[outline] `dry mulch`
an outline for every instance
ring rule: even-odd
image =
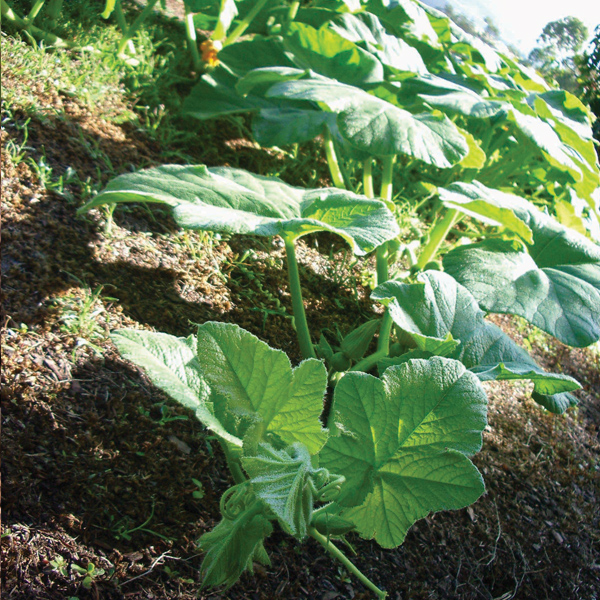
[[[273,565],[255,569],[230,590],[201,591],[197,572],[202,558],[194,542],[219,521],[218,498],[231,483],[220,448],[187,411],[171,403],[142,373],[121,359],[107,337],[108,330],[121,327],[149,328],[187,336],[197,323],[212,320],[236,322],[298,360],[282,249],[279,241],[219,240],[179,231],[164,213],[137,208],[117,209],[111,235],[104,234],[105,215],[99,212],[78,219],[75,202],[43,189],[26,161],[15,167],[4,150],[9,139],[20,142],[18,129],[2,131],[3,246],[2,251],[2,481],[3,485],[2,586],[3,598],[48,599],[297,599],[370,598],[369,594],[311,540],[301,545],[278,531],[266,543]],[[435,514],[415,524],[402,547],[389,551],[356,538],[356,564],[394,599],[597,599],[600,588],[599,438],[600,416],[600,360],[597,353],[564,347],[509,317],[493,318],[518,340],[532,339],[534,356],[547,367],[575,375],[583,384],[580,408],[560,417],[545,413],[528,398],[529,386],[490,384],[489,422],[482,451],[474,458],[487,483],[488,493],[466,510]],[[70,166],[83,178],[99,176],[90,150],[99,146],[114,166],[160,163],[160,149],[133,129],[107,121],[73,99],[40,91],[39,102],[61,113],[50,123],[24,111],[14,116],[21,123],[31,115],[29,144],[33,157],[43,148],[49,163],[58,174]],[[317,330],[331,328],[335,319],[344,334],[372,310],[360,281],[360,266],[337,273],[328,266],[329,239],[311,239],[300,250],[308,313]],[[86,345],[69,325],[68,314],[79,313],[94,291],[99,289]],[[88,582],[75,566],[87,569],[90,564],[96,571]],[[71,197],[78,198],[82,190],[74,184]],[[4,85],[19,85],[7,75]],[[342,259],[341,247],[330,250]]]

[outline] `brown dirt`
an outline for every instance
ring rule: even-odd
[[[120,358],[105,333],[117,327],[150,328],[184,336],[205,320],[235,321],[299,361],[280,242],[239,238],[221,241],[178,231],[164,213],[137,208],[117,209],[111,236],[103,233],[104,214],[76,218],[81,188],[72,184],[73,202],[43,189],[26,161],[14,166],[4,149],[9,139],[21,141],[18,129],[2,130],[3,241],[2,386],[3,464],[2,589],[7,599],[232,599],[369,598],[368,594],[311,540],[300,546],[279,531],[267,543],[273,566],[256,568],[229,591],[199,591],[198,570],[202,557],[194,544],[200,535],[214,526],[219,517],[218,498],[231,483],[219,447],[188,412],[171,403],[142,373]],[[474,458],[486,478],[488,493],[467,510],[435,514],[415,524],[402,547],[390,552],[356,538],[357,565],[395,599],[442,599],[597,600],[600,588],[600,537],[599,488],[600,366],[597,353],[565,347],[504,316],[494,318],[516,338],[528,337],[550,347],[532,348],[537,359],[582,380],[581,408],[559,417],[543,412],[528,397],[528,386],[489,384],[490,410],[483,451]],[[60,119],[15,112],[21,122],[31,115],[29,145],[34,158],[43,149],[56,174],[73,167],[82,179],[107,180],[89,152],[97,146],[120,169],[160,162],[160,149],[133,129],[103,120],[77,101],[40,91],[39,102],[60,112]],[[328,265],[329,239],[311,239],[300,251],[309,318],[317,330],[331,328],[334,318],[344,333],[372,310],[360,282],[360,267],[337,274]],[[88,336],[96,348],[81,344],[80,336],[66,328],[65,315],[88,299],[91,291],[102,287]],[[105,570],[87,587],[72,565]],[[202,483],[204,498],[195,500],[193,477]],[[3,85],[19,85],[7,76]]]

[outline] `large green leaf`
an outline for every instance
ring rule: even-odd
[[[482,96],[474,90],[459,82],[433,75],[423,75],[406,80],[401,87],[399,99],[405,101],[416,96],[431,106],[453,115],[457,114],[476,119],[488,119],[494,117],[504,111],[508,105],[503,102],[488,99]]]
[[[412,38],[426,43],[432,46],[439,46],[438,37],[430,22],[426,12],[416,3],[411,0],[370,0],[367,4],[367,10],[375,15],[399,37]]]
[[[283,450],[277,450],[271,444],[260,443],[255,453],[242,457],[242,464],[249,477],[255,494],[276,514],[286,531],[300,540],[306,537],[311,518],[313,503],[309,480],[316,470],[312,466],[310,452],[301,444],[295,444]]]
[[[272,108],[275,104],[257,96],[242,96],[238,94],[235,87],[239,79],[223,66],[219,66],[210,73],[203,75],[199,82],[192,89],[189,95],[184,102],[182,108],[183,112],[202,120],[220,116],[255,111],[264,108]]]
[[[262,67],[268,67],[272,66],[292,68],[296,66],[285,49],[282,38],[276,37],[264,38],[256,37],[250,40],[242,40],[226,46],[219,52],[218,56],[219,60],[235,73],[241,77],[251,70]]]
[[[553,127],[543,120],[524,112],[528,105],[524,105],[517,110],[513,109],[507,113],[507,120],[514,128],[520,138],[525,140],[540,151],[544,157],[552,166],[569,174],[575,183],[583,178],[582,173],[575,160],[581,156],[571,147],[563,143]]]
[[[291,100],[308,100],[316,102],[333,112],[338,113],[337,123],[340,132],[350,145],[373,156],[388,156],[398,154],[408,155],[440,168],[448,168],[461,161],[469,152],[468,143],[455,126],[448,118],[440,114],[426,113],[414,115],[383,100],[354,87],[323,78],[315,78],[280,83],[273,86],[267,93],[267,97],[276,97]]]
[[[529,243],[533,242],[532,232],[528,225],[514,213],[514,195],[489,188],[476,181],[469,183],[458,182],[451,184],[445,188],[439,188],[439,197],[443,204],[448,208],[456,210],[484,223],[495,226],[502,226],[515,233],[525,241]]]
[[[209,384],[216,404],[222,402],[227,414],[236,417],[259,416],[267,434],[273,434],[288,445],[297,442],[305,445],[312,454],[317,453],[324,443],[327,435],[319,421],[327,382],[326,369],[320,361],[308,359],[292,370],[289,360],[283,351],[273,349],[250,333],[233,324],[208,322],[198,328],[198,357],[204,377]],[[219,406],[214,408],[219,413]]]
[[[351,41],[328,29],[326,25],[318,29],[302,23],[292,23],[289,28],[289,34],[285,39],[285,46],[293,54],[296,64],[303,68],[310,69],[323,75],[351,85],[358,85],[382,81],[384,77],[384,73],[382,65],[376,57],[359,47]]]
[[[364,538],[374,538],[384,547],[394,547],[401,544],[410,526],[417,520],[433,511],[463,507],[475,501],[484,491],[482,477],[466,455],[476,452],[481,448],[481,433],[486,424],[486,396],[477,378],[457,361],[436,357],[429,360],[412,360],[402,365],[389,368],[381,379],[357,372],[350,372],[336,385],[333,408],[340,435],[330,438],[320,454],[321,465],[346,477],[347,484],[337,502],[348,507],[341,516],[354,522]]]
[[[513,197],[514,212],[533,231],[533,244],[524,247],[512,242],[492,239],[454,249],[444,257],[444,269],[469,290],[484,309],[493,312],[517,314],[569,345],[580,347],[586,346],[600,339],[600,247],[581,235],[565,227],[524,200]]]
[[[152,383],[182,405],[195,411],[196,417],[208,428],[231,444],[241,447],[241,440],[227,430],[215,415],[213,405],[210,401],[210,390],[201,374],[200,367],[197,359],[196,340],[193,335],[187,338],[178,338],[167,334],[136,330],[120,330],[112,334],[111,338],[123,357],[144,369]]]
[[[308,190],[291,186],[277,178],[254,175],[244,170],[221,167],[167,165],[131,174],[122,175],[111,181],[104,191],[83,207],[81,212],[106,203],[139,201],[164,203],[173,206],[175,219],[182,227],[235,234],[252,234],[262,236],[282,235],[293,239],[312,232],[328,231],[339,235],[348,242],[356,254],[365,254],[398,235],[399,230],[394,216],[383,202],[335,188]]]
[[[418,275],[419,283],[407,284],[397,281],[389,281],[377,287],[371,297],[386,305],[396,325],[412,339],[419,349],[440,354],[440,351],[459,360],[482,380],[496,379],[501,380],[528,379],[534,383],[534,399],[547,407],[554,405],[554,412],[563,412],[571,403],[564,405],[561,394],[581,388],[579,384],[570,376],[548,373],[540,368],[530,356],[497,327],[484,319],[484,314],[469,291],[446,273],[430,271]],[[448,337],[460,343],[452,354],[448,354]],[[403,362],[403,356],[386,360],[383,367]]]
[[[400,38],[388,34],[377,17],[369,12],[363,12],[355,15],[348,13],[341,15],[330,24],[330,28],[343,37],[361,46],[378,58],[381,63],[396,72],[426,73],[427,69],[418,51]]]

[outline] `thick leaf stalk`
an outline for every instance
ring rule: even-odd
[[[254,19],[260,12],[268,0],[257,0],[255,5],[241,22],[228,36],[223,43],[224,47],[236,41],[246,30]]]
[[[158,0],[148,0],[147,4],[142,11],[134,21],[123,36],[119,44],[117,51],[117,55],[120,57],[124,56],[125,49],[138,30],[146,19],[152,12]]]
[[[73,48],[73,44],[53,34],[38,28],[31,24],[29,20],[21,17],[15,13],[5,0],[1,0],[1,11],[2,19],[7,21],[17,28],[26,31],[39,40],[54,47]]]
[[[460,213],[456,210],[452,209],[447,211],[443,218],[435,224],[430,232],[429,239],[425,247],[422,251],[417,261],[416,266],[419,270],[423,270],[428,263],[434,259],[441,246],[452,228],[459,221]]]
[[[186,1],[184,4],[185,8],[185,28],[187,44],[191,54],[194,70],[200,72],[203,66],[203,65],[198,48],[195,24],[194,25],[193,14]]]
[[[295,249],[294,238],[284,238],[288,270],[288,274],[296,332],[303,358],[316,358],[307,322],[300,283],[299,272]]]
[[[334,186],[341,189],[346,189],[346,188],[342,172],[338,161],[332,136],[327,126],[324,126],[324,148],[328,165]]]

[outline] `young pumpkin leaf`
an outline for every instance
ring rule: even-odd
[[[283,351],[273,349],[253,335],[234,324],[208,322],[198,328],[198,357],[204,377],[212,391],[230,414],[245,413],[257,415],[261,418],[266,434],[273,434],[287,444],[302,443],[313,455],[318,452],[327,439],[327,433],[320,425],[319,417],[323,409],[323,400],[327,383],[327,375],[323,362],[312,359],[304,361],[297,368],[292,369],[288,358]]]
[[[228,588],[235,584],[245,569],[253,573],[253,563],[257,561],[268,565],[270,561],[263,545],[264,540],[272,533],[273,529],[260,503],[257,499],[255,502],[239,512],[234,519],[224,517],[213,530],[203,535],[199,541],[199,547],[206,553],[201,567],[202,583],[203,587],[212,587],[223,585]]]
[[[568,345],[579,347],[587,346],[600,338],[600,247],[574,231],[568,229],[524,200],[514,197],[513,202],[515,215],[526,223],[533,233],[533,243],[524,247],[508,241],[490,239],[482,242],[457,248],[448,253],[443,260],[445,270],[470,291],[483,309],[492,312],[517,314]]]
[[[469,291],[447,274],[435,271],[429,271],[418,275],[420,282],[415,284],[406,284],[396,281],[386,282],[374,290],[372,298],[386,304],[396,325],[413,338],[419,349],[445,355],[459,360],[483,381],[494,379],[503,380],[528,379],[534,383],[534,399],[553,412],[562,412],[572,404],[571,398],[566,405],[560,395],[581,387],[572,377],[559,374],[547,373],[540,368],[525,350],[516,345],[502,330],[484,319],[484,314]],[[386,360],[382,367],[403,362],[403,356]],[[455,340],[456,348],[453,353],[447,342],[448,337]]]
[[[292,240],[313,232],[328,231],[339,235],[349,243],[354,253],[361,255],[370,252],[383,243],[397,236],[399,229],[393,214],[383,202],[335,188],[308,190],[291,186],[277,178],[254,175],[244,170],[221,167],[167,165],[131,174],[121,175],[109,183],[107,188],[79,211],[85,211],[105,203],[138,201],[163,203],[173,206],[175,219],[181,227],[234,234],[252,234],[262,236],[280,235]]]
[[[360,89],[323,78],[313,78],[279,83],[268,90],[267,97],[282,98],[288,100],[307,100],[316,102],[330,111],[338,113],[337,122],[339,131],[350,145],[373,156],[408,155],[440,168],[449,168],[461,161],[470,152],[467,142],[450,119],[440,114],[427,113],[414,115]]]
[[[373,338],[379,329],[381,323],[380,319],[374,319],[364,323],[344,337],[340,345],[340,349],[349,359],[358,360],[362,358],[366,352]]]
[[[255,453],[242,457],[242,466],[247,473],[255,493],[277,516],[281,524],[288,533],[301,540],[306,537],[312,514],[313,498],[309,480],[315,472],[311,462],[311,455],[304,445],[296,443],[283,450],[277,450],[271,444],[260,443]]]
[[[412,523],[433,511],[461,508],[475,501],[485,490],[480,473],[467,457],[481,448],[481,433],[486,424],[487,399],[478,379],[457,361],[436,357],[429,360],[414,359],[402,365],[389,368],[380,380],[365,373],[350,372],[336,385],[333,408],[340,435],[330,438],[320,454],[320,464],[330,470],[345,476],[348,485],[336,501],[347,508],[340,516],[355,523],[358,531],[365,538],[375,538],[381,546],[388,548],[400,545]]]
[[[121,330],[111,334],[111,339],[123,357],[144,369],[153,384],[185,407],[194,410],[197,418],[209,429],[231,444],[241,447],[242,441],[226,429],[214,413],[214,408],[210,398],[210,390],[201,374],[200,366],[197,359],[196,337],[180,338],[166,334],[137,330]]]

